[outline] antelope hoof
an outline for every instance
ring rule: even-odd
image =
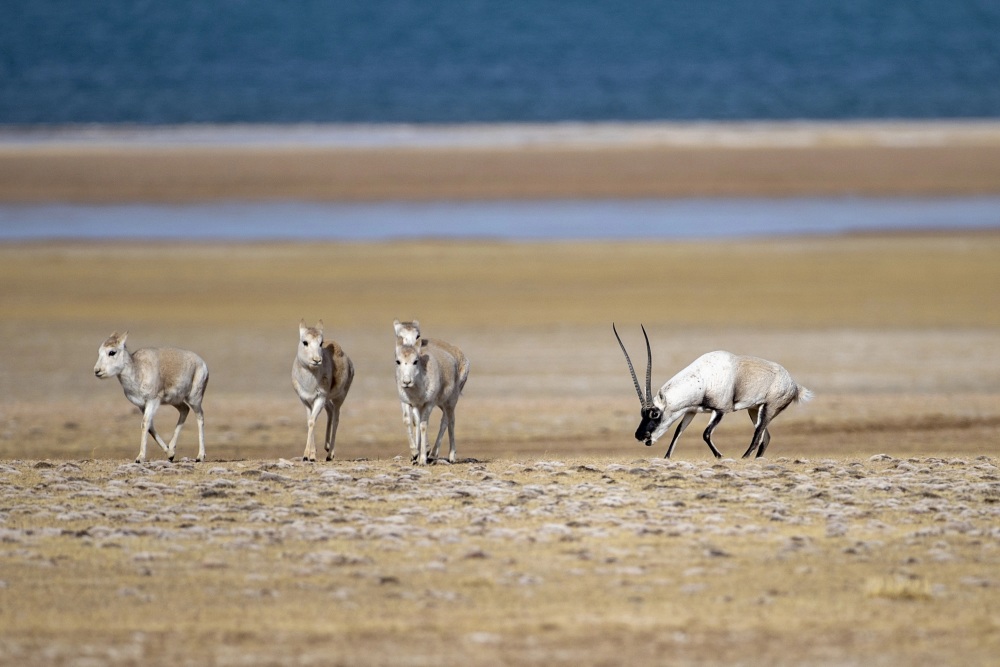
[[[644,441],[645,446],[650,447],[654,444],[653,443],[651,439],[648,439]]]
[[[332,461],[334,457],[332,453],[330,453],[326,458],[326,460],[327,462]]]

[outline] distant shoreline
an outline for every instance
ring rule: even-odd
[[[490,199],[865,196],[964,196],[1000,194],[1000,120],[943,121],[584,123],[468,125],[258,125],[0,127],[0,203],[65,202],[69,203],[251,201],[282,200],[314,201],[461,200]]]
[[[130,124],[0,125],[0,149],[83,146],[112,148],[201,147],[337,148],[404,148],[477,149],[688,147],[717,148],[792,148],[884,146],[889,147],[1000,145],[1000,119],[944,119],[925,121],[904,120],[792,121],[586,122],[429,124],[413,123],[333,124],[315,123],[279,124],[214,124],[146,125]]]

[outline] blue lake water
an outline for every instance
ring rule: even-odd
[[[199,240],[255,241],[280,240],[338,240],[347,241],[440,238],[522,240],[704,239],[829,234],[863,231],[912,230],[1000,229],[1000,197],[914,199],[899,198],[707,199],[566,201],[402,202],[350,204],[298,203],[220,203],[174,206],[160,205],[0,205],[0,243],[48,239]]]
[[[84,2],[77,0],[35,0],[5,3],[0,28],[0,124],[363,123],[548,122],[552,121],[921,118],[1000,117],[1000,3],[995,0],[670,0],[572,0],[464,0],[329,0],[215,2],[203,0]]]

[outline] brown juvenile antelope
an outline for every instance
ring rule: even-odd
[[[702,437],[716,458],[723,457],[710,438],[725,413],[747,409],[756,428],[749,447],[742,457],[747,459],[756,449],[756,457],[762,457],[770,441],[769,423],[793,402],[810,400],[812,393],[794,381],[786,369],[776,363],[759,358],[717,351],[704,354],[665,383],[655,396],[651,396],[651,352],[648,336],[642,327],[647,349],[646,391],[644,396],[628,354],[613,323],[613,330],[626,359],[641,405],[641,420],[635,434],[636,439],[651,447],[677,420],[681,420],[665,455],[669,459],[679,437],[698,412],[712,412],[711,419]]]
[[[170,459],[174,460],[177,440],[190,410],[194,410],[199,430],[199,451],[196,461],[205,461],[204,420],[202,402],[209,377],[208,367],[202,358],[193,352],[172,348],[143,348],[131,353],[126,349],[127,332],[120,334],[115,332],[101,344],[94,370],[96,377],[103,379],[117,376],[129,401],[139,408],[142,414],[142,428],[139,453],[135,462],[140,463],[146,460],[147,437],[150,433]],[[162,402],[176,407],[180,415],[170,442],[166,444],[154,428],[154,415]]]
[[[462,383],[463,388],[469,372],[469,361],[458,347],[441,339],[421,337],[420,324],[418,320],[407,321],[403,322],[396,318],[394,322],[394,330],[396,337],[396,345],[397,351],[401,346],[408,345],[421,349],[428,345],[440,347],[453,356],[459,362],[459,375],[463,378]],[[413,436],[416,432],[417,426],[412,423],[411,406],[405,402],[401,401],[404,424],[410,437],[411,450],[415,451],[416,443]],[[433,456],[437,456],[437,448],[440,441],[439,437],[434,450]]]
[[[325,409],[327,416],[327,424],[325,440],[326,460],[333,460],[336,435],[339,424],[341,407],[347,395],[354,377],[354,366],[339,344],[334,341],[324,342],[322,320],[314,327],[309,328],[303,319],[299,325],[299,343],[292,369],[292,383],[307,412],[307,439],[302,461],[316,462],[315,427],[320,411]]]
[[[397,388],[403,411],[413,462],[424,466],[428,461],[428,449],[427,428],[429,417],[435,406],[439,407],[443,413],[438,435],[431,456],[435,460],[439,457],[441,441],[446,427],[449,435],[450,448],[448,460],[453,464],[457,459],[454,431],[456,406],[468,377],[470,366],[467,358],[457,346],[434,339],[419,339],[419,324],[407,323],[417,330],[411,338],[401,333],[399,320],[394,323],[397,334],[396,349],[396,370]]]

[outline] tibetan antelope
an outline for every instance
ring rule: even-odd
[[[421,466],[428,463],[428,447],[427,430],[429,417],[434,407],[439,407],[443,413],[439,430],[431,457],[437,460],[444,431],[448,430],[450,446],[448,461],[452,463],[456,462],[456,447],[454,431],[456,406],[467,379],[470,365],[463,353],[452,344],[440,345],[432,340],[423,345],[397,344],[395,349],[397,390],[403,409],[410,445],[412,460]]]
[[[441,348],[457,360],[459,365],[458,372],[460,380],[459,393],[463,390],[469,373],[470,367],[468,359],[458,347],[446,341],[435,338],[422,338],[419,321],[415,320],[403,322],[397,319],[393,321],[396,340],[396,350],[403,346],[408,345],[421,349],[429,346]],[[419,443],[416,439],[419,426],[412,421],[413,416],[412,407],[405,401],[401,399],[401,405],[403,416],[403,421],[410,439],[411,452],[415,458]],[[431,455],[434,459],[438,456],[441,437],[440,432]]]
[[[295,391],[306,408],[307,416],[307,436],[303,461],[316,461],[315,428],[320,411],[325,409],[327,416],[327,427],[324,441],[327,461],[334,459],[335,440],[340,418],[340,411],[354,378],[354,365],[336,341],[324,341],[322,320],[314,327],[308,327],[302,319],[299,325],[299,343],[296,357],[292,366],[292,381]]]
[[[762,457],[770,441],[768,426],[772,420],[793,402],[810,400],[812,393],[794,381],[786,369],[776,363],[756,357],[737,355],[723,351],[710,352],[701,356],[665,383],[654,397],[651,392],[651,348],[644,327],[642,327],[647,349],[646,391],[644,396],[629,356],[613,323],[613,330],[626,359],[641,405],[641,420],[635,434],[636,439],[651,447],[676,421],[680,421],[664,457],[670,457],[679,437],[698,412],[711,412],[711,419],[702,437],[716,458],[723,457],[712,441],[711,436],[724,414],[746,409],[755,425],[754,434],[743,458],[747,458],[756,450],[756,457]]]
[[[204,360],[193,352],[172,348],[145,348],[130,352],[126,347],[127,331],[121,334],[114,332],[100,346],[94,373],[98,379],[118,377],[126,397],[142,413],[140,450],[135,462],[140,463],[146,460],[147,435],[151,435],[167,455],[170,461],[174,460],[178,438],[189,412],[194,409],[199,431],[199,451],[196,461],[205,461],[204,419],[202,403],[209,376],[208,368]],[[154,416],[159,406],[164,403],[174,406],[179,411],[179,418],[169,443],[165,443],[154,428]]]

